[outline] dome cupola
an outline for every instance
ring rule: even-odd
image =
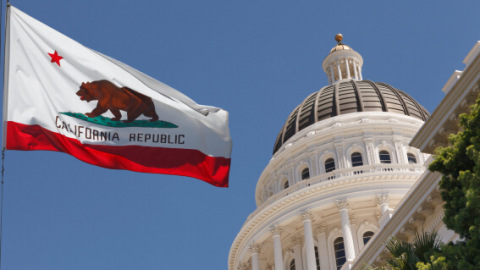
[[[280,131],[275,142],[273,153],[274,154],[292,137],[302,130],[316,123],[329,118],[351,113],[376,112],[384,112],[400,114],[416,118],[425,122],[430,115],[426,109],[417,102],[408,94],[385,83],[363,80],[362,71],[363,59],[361,55],[350,47],[342,43],[343,37],[340,33],[334,37],[338,44],[333,47],[323,62],[323,67],[330,84],[322,88],[318,91],[309,95],[305,100],[292,111],[284,125]]]
[[[328,56],[324,59],[323,64],[323,69],[327,76],[330,85],[338,81],[351,80],[363,80],[362,71],[363,59],[361,55],[350,47],[342,43],[343,38],[342,34],[338,34],[334,37],[338,44],[332,48]]]

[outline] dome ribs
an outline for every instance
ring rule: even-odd
[[[352,80],[350,81],[351,83],[356,96],[357,102],[358,111],[364,111],[364,104],[362,95],[360,93],[356,83],[355,80]]]
[[[284,129],[283,133],[284,133],[282,141],[285,142],[297,132],[296,125],[297,121],[297,117],[300,106],[298,106],[291,114],[286,123],[284,127]]]
[[[312,94],[306,99],[304,101],[300,106],[300,110],[297,117],[297,132],[305,128],[314,123],[315,123],[315,108],[317,92],[316,92]]]
[[[380,104],[381,104],[382,110],[382,111],[387,112],[389,111],[387,106],[386,105],[385,100],[382,94],[378,88],[373,82],[368,80],[364,80],[363,82],[366,82],[372,86],[372,87],[375,91],[378,96]]]
[[[314,108],[313,107],[314,111],[314,122],[318,121],[318,111],[319,105],[318,103],[321,95],[323,91],[317,91],[316,94]]]
[[[413,110],[411,110],[413,116],[414,116],[424,121],[426,121],[430,115],[424,108],[409,95],[406,93],[400,90],[398,90],[399,94],[403,96],[403,100],[404,100],[406,104],[411,104],[409,105],[413,107]]]
[[[383,83],[376,83],[378,84],[388,88],[389,89],[396,95],[397,99],[398,100],[399,100],[403,108],[403,111],[405,114],[410,116],[410,113],[408,107],[403,99],[398,92],[398,90],[387,84]]]
[[[279,150],[283,143],[282,139],[283,137],[283,132],[280,132],[278,135],[276,140],[274,146],[273,154]]]
[[[425,121],[426,121],[430,114],[418,103],[414,99],[404,92],[385,83],[374,82],[367,80],[348,80],[329,85],[310,95],[297,107],[292,111],[277,137],[274,147],[274,154],[292,137],[298,132],[309,127],[317,122],[340,115],[352,113],[365,112],[387,112],[410,116]]]
[[[338,94],[340,113],[338,114],[345,114],[349,113],[358,112],[359,110],[358,101],[358,97],[353,86],[350,82],[343,82],[339,84],[338,85]]]
[[[332,103],[332,112],[331,117],[333,117],[341,114],[340,107],[339,96],[338,91],[339,93],[338,84],[336,84],[334,85],[333,98],[334,96]]]
[[[335,116],[333,113],[333,106],[332,106],[334,98],[334,86],[329,86],[319,91],[319,93],[317,97],[316,108],[316,112],[317,116],[316,121],[320,121],[327,118]]]
[[[358,90],[362,97],[363,107],[363,111],[383,111],[382,105],[379,98],[378,94],[372,86],[368,83],[364,81],[357,81],[356,84]]]
[[[389,87],[385,84],[380,83],[376,83],[376,85],[379,90],[382,94],[384,98],[384,101],[390,112],[393,112],[401,114],[410,115],[409,112],[408,106],[406,107],[404,102],[403,100],[395,90],[393,87]]]

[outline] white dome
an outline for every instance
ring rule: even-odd
[[[402,101],[399,111],[391,110],[355,110],[316,120],[306,124],[291,115],[281,132],[283,138],[288,127],[295,121],[295,127],[303,125],[301,129],[295,129],[276,151],[258,180],[255,195],[257,208],[247,219],[232,245],[229,256],[229,269],[308,270],[313,269],[330,270],[339,269],[345,262],[348,267],[367,241],[390,218],[392,210],[426,169],[422,165],[428,156],[408,145],[429,114],[404,92],[400,97],[398,90],[384,86],[384,90],[392,92],[393,100]],[[332,51],[327,58],[331,55],[354,52],[351,48],[344,47]],[[353,82],[335,81],[335,89],[344,84],[356,85],[364,82],[350,78]],[[385,97],[381,97],[378,102],[383,103],[382,108],[388,107]],[[361,98],[370,98],[368,92],[360,93]],[[408,109],[415,110],[419,115],[410,114]],[[337,95],[335,99],[339,105],[341,97]],[[374,88],[378,84],[367,82]],[[308,98],[299,107],[306,105]],[[318,103],[313,102],[311,106],[316,107]],[[321,90],[314,97],[319,97]],[[330,107],[338,106],[333,103]]]

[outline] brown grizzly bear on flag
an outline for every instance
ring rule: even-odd
[[[151,117],[150,121],[153,122],[158,120],[159,118],[155,110],[154,104],[151,98],[135,91],[127,87],[118,87],[111,82],[106,80],[99,80],[91,82],[82,83],[79,90],[75,93],[80,97],[80,99],[89,102],[93,100],[99,100],[96,107],[92,112],[84,114],[88,117],[94,118],[110,110],[114,116],[113,121],[119,121],[122,117],[120,110],[127,111],[127,119],[123,122],[132,122],[142,114],[148,117]]]

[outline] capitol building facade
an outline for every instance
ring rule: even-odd
[[[255,193],[257,208],[247,219],[231,246],[228,262],[229,270],[316,270],[361,269],[366,265],[382,265],[388,256],[383,244],[392,235],[404,240],[412,240],[416,230],[438,231],[444,243],[458,237],[446,228],[441,220],[443,216],[442,203],[438,188],[439,175],[426,170],[435,148],[441,145],[447,145],[448,134],[458,131],[458,115],[468,110],[478,94],[480,78],[480,43],[477,43],[464,61],[467,67],[463,72],[456,70],[443,89],[447,96],[431,115],[407,93],[388,84],[366,80],[362,76],[363,57],[344,43],[340,34],[335,37],[337,43],[323,61],[323,67],[330,84],[310,95],[291,112],[275,141],[272,158],[259,178]]]

